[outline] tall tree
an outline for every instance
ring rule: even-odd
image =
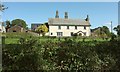
[[[110,32],[108,27],[107,26],[103,26],[102,29],[103,32],[108,36],[110,36]]]
[[[93,34],[99,37],[104,37],[102,38],[109,37],[110,37],[111,34],[108,27],[106,26],[102,26],[104,27],[99,27],[91,30],[93,31],[91,32],[95,33]]]
[[[22,26],[24,28],[28,27],[27,26],[26,22],[24,20],[20,19],[14,19],[16,20],[12,20],[12,26],[19,25],[17,26]]]
[[[45,24],[47,27],[48,29],[49,27],[48,22],[45,23]]]
[[[38,33],[40,34],[38,35],[42,34],[42,36],[46,35],[44,34],[48,32],[48,29],[46,25],[44,24],[42,25],[40,25],[35,31]]]
[[[11,25],[9,20],[7,20],[6,22],[5,20],[6,26],[6,33],[7,31],[10,27]]]
[[[120,36],[120,25],[119,25],[113,29],[116,31],[118,36]]]

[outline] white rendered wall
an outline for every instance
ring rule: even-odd
[[[85,26],[77,26],[77,29],[75,29],[75,26],[69,26],[69,29],[67,29],[67,26],[61,26],[61,29],[58,29],[58,26],[49,26],[49,36],[53,36],[57,36],[57,32],[63,32],[63,36],[71,36],[71,32],[76,33],[79,31],[86,32],[86,36],[90,36],[91,32],[90,34],[90,27],[88,26],[87,25],[85,30],[84,27]],[[51,34],[52,32],[52,35]]]

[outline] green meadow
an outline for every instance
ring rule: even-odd
[[[4,36],[2,37],[5,37],[5,44],[18,44],[19,43],[19,39],[22,38],[28,38],[26,39],[32,38],[36,39],[41,42],[46,42],[50,40],[50,41],[54,42],[65,41],[66,39],[70,39],[75,41],[78,42],[80,41],[83,42],[81,41],[86,42],[99,41],[99,42],[108,41],[110,41],[110,38],[106,39],[100,38],[86,37],[59,37],[61,38],[57,37],[53,37],[43,36],[45,37],[39,36],[33,36],[32,34],[28,33],[7,33],[2,35]]]

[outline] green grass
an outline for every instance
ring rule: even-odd
[[[59,38],[51,38],[37,37],[31,37],[35,39],[36,39],[40,42],[45,42],[49,41],[54,42],[65,41],[65,38],[60,38],[60,41]],[[18,44],[20,37],[14,37],[16,38],[12,37],[14,38],[9,37],[11,38],[8,37],[6,38],[5,39],[5,44]],[[84,42],[88,42],[91,41],[89,42],[96,41],[101,42],[105,41],[109,41],[111,39],[107,40],[99,39],[94,39],[88,38],[84,40]],[[80,42],[78,41],[83,42],[83,39],[81,38],[67,38],[70,39],[74,41],[78,42]],[[30,38],[29,36],[28,39]]]
[[[19,38],[5,38],[5,44],[18,44]]]
[[[23,38],[33,36],[32,34],[28,33],[22,33],[16,32],[18,33],[14,32],[16,33],[5,33],[1,35],[4,36],[8,38],[16,38],[25,37]]]
[[[79,37],[75,37],[63,38],[65,37],[58,39],[60,38],[55,38],[45,37],[41,37],[33,36],[32,34],[26,33],[4,33],[6,34],[2,34],[2,36],[5,36],[5,44],[18,44],[19,39],[22,38],[34,38],[38,40],[40,42],[45,42],[49,41],[54,42],[65,41],[66,39],[70,39],[77,42],[82,41],[88,42],[91,41],[91,42],[94,41],[100,41],[98,42],[109,41],[110,39],[110,38],[107,40],[101,38],[97,38],[85,37],[87,38]]]

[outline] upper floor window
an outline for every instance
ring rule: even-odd
[[[77,29],[77,26],[75,26],[75,29]]]
[[[61,29],[61,26],[58,26],[58,29]]]
[[[69,26],[67,26],[67,29],[69,29]]]
[[[84,26],[85,31],[86,30],[86,26]]]

